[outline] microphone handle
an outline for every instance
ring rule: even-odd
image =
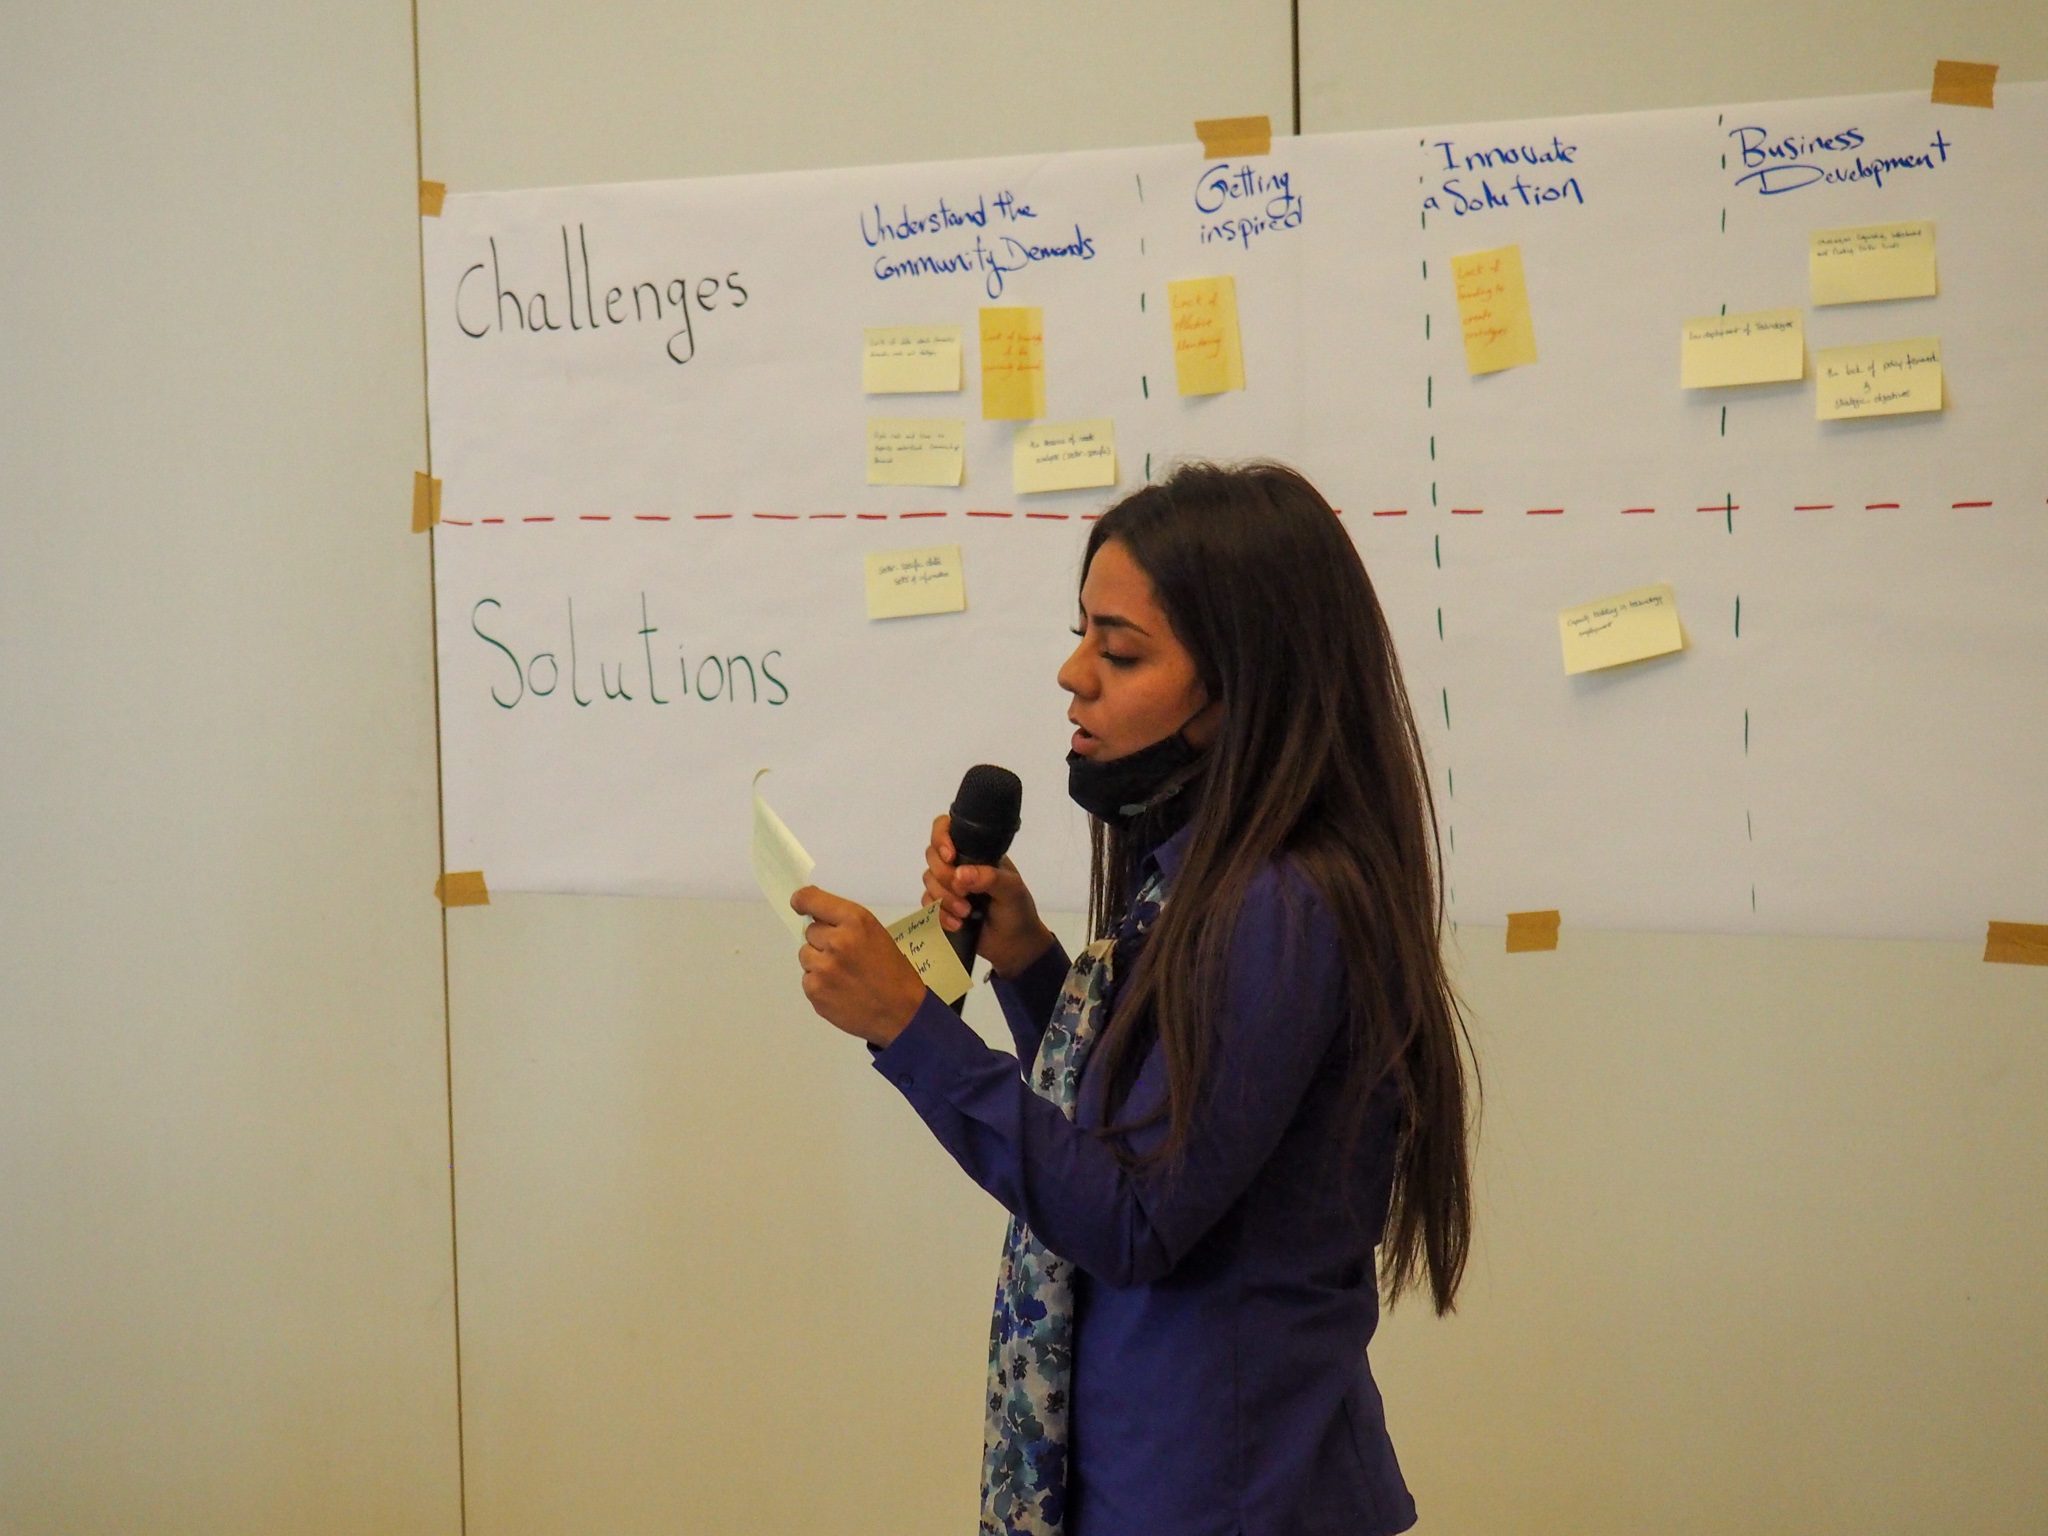
[[[972,976],[981,931],[986,919],[990,898],[985,894],[975,894],[968,898],[971,910],[959,929],[946,936],[965,970]],[[954,1005],[956,1012],[964,1013],[966,993]]]

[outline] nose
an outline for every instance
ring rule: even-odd
[[[1087,666],[1085,653],[1089,642],[1085,635],[1058,670],[1057,681],[1060,688],[1078,697],[1093,697],[1090,686],[1090,670]]]

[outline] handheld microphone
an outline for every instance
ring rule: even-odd
[[[950,809],[950,834],[958,864],[999,866],[1020,826],[1022,787],[1018,776],[1006,768],[984,764],[972,767],[965,773]],[[971,911],[959,930],[947,936],[965,968],[971,973],[990,899],[984,893],[969,897]]]

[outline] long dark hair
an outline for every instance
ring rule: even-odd
[[[1332,916],[1345,948],[1350,1016],[1343,1054],[1354,1143],[1375,1090],[1390,1080],[1401,1110],[1390,1208],[1380,1251],[1380,1283],[1390,1302],[1425,1279],[1437,1312],[1452,1308],[1469,1250],[1472,1223],[1463,1020],[1442,960],[1437,828],[1422,752],[1388,628],[1363,564],[1330,505],[1301,474],[1283,465],[1261,462],[1235,466],[1188,463],[1109,509],[1092,528],[1086,559],[1115,539],[1148,576],[1175,635],[1191,655],[1209,699],[1222,701],[1219,733],[1204,755],[1186,853],[1173,890],[1114,1006],[1098,1059],[1117,1106],[1155,1038],[1167,1063],[1167,1133],[1154,1158],[1171,1160],[1183,1152],[1209,1066],[1229,944],[1248,882],[1277,859],[1305,876]],[[1090,920],[1098,938],[1115,930],[1149,831],[1094,822]]]

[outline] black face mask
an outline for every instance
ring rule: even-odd
[[[1099,762],[1072,751],[1068,755],[1070,797],[1088,813],[1114,825],[1126,825],[1163,808],[1186,788],[1198,771],[1202,754],[1185,739],[1185,724],[1170,735],[1146,747],[1111,760]]]

